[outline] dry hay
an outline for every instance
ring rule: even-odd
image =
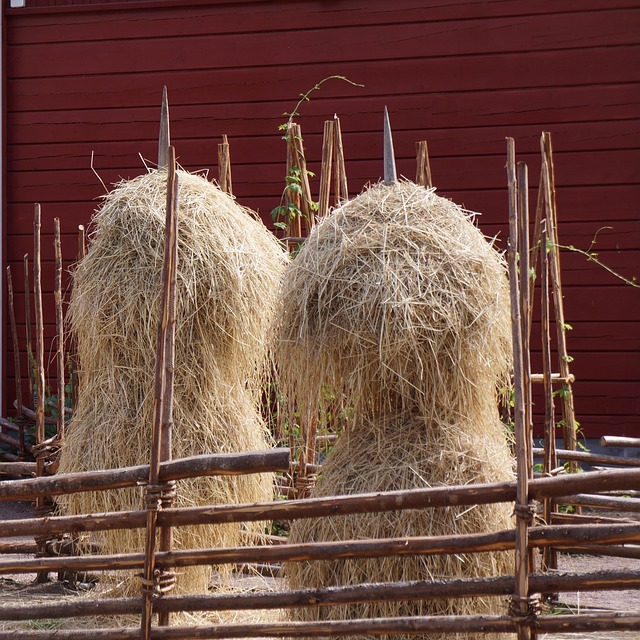
[[[292,264],[284,283],[279,318],[278,364],[284,391],[304,416],[312,417],[324,389],[344,392],[346,405],[353,407],[353,422],[324,464],[313,496],[323,496],[508,480],[513,478],[513,461],[496,406],[497,387],[507,380],[511,351],[508,286],[504,262],[464,210],[414,183],[405,182],[391,186],[376,185],[340,208],[319,223]],[[290,539],[297,542],[425,535],[448,535],[499,530],[511,526],[511,505],[479,505],[473,507],[445,508],[295,521]],[[511,571],[511,557],[503,552],[288,564],[287,571],[292,588],[393,581],[498,575]],[[292,615],[305,620],[429,614],[505,613],[505,603],[498,598],[379,603],[302,609]]]
[[[318,223],[289,269],[284,282],[277,339],[279,343],[281,381],[288,396],[295,395],[296,407],[307,412],[320,405],[324,388],[344,391],[355,414],[380,415],[417,407],[423,416],[465,416],[483,393],[475,383],[482,376],[507,376],[511,346],[508,289],[501,257],[471,221],[469,214],[447,199],[408,181],[393,186],[375,185]]]
[[[172,456],[176,458],[200,454],[265,449],[270,440],[258,410],[268,330],[286,257],[279,244],[259,220],[203,177],[179,171],[177,306]],[[61,461],[61,472],[81,471],[149,463],[155,353],[161,287],[166,197],[166,171],[153,172],[120,184],[107,196],[93,220],[95,228],[89,252],[76,269],[69,313],[77,342],[80,376],[77,410],[69,426]],[[272,474],[186,480],[178,482],[178,506],[264,501],[273,498]],[[122,490],[66,496],[60,506],[68,514],[143,509],[142,490]],[[228,546],[241,543],[240,524],[215,527],[193,527],[174,530],[175,548]],[[143,549],[143,532],[115,531],[99,536],[105,554]],[[210,569],[202,566],[178,575],[178,591],[203,591],[209,583]],[[126,592],[138,588],[137,581],[125,576],[121,585]]]

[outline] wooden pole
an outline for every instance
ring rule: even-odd
[[[158,628],[153,630],[153,640],[219,640],[229,638],[303,638],[381,635],[395,634],[428,636],[433,633],[512,633],[516,631],[514,622],[508,616],[428,616],[358,619],[331,621],[251,623]],[[593,614],[540,616],[537,621],[539,631],[545,633],[608,631],[640,631],[640,615],[630,614],[621,616],[617,611]],[[0,631],[0,640],[85,640],[88,636],[96,640],[136,640],[139,636],[139,628],[130,627],[117,629],[91,629],[89,635],[87,630]]]
[[[71,364],[71,413],[74,415],[77,405],[79,386],[79,378],[77,345],[74,334],[71,335],[71,352],[70,356]],[[86,237],[84,225],[78,225],[77,244],[77,250],[76,260],[79,264],[86,255]]]
[[[32,344],[31,329],[31,306],[29,258],[27,253],[23,255],[24,272],[25,306],[25,329],[27,357],[27,369],[29,385],[28,396],[28,406],[35,410],[34,393],[34,388],[35,384],[34,375],[34,360]]]
[[[36,372],[36,445],[43,445],[45,438],[45,421],[44,417],[45,397],[44,342],[44,325],[42,301],[41,262],[41,207],[37,202],[34,206],[34,298],[36,345],[36,354],[35,358]],[[50,513],[51,504],[47,496],[43,495],[36,498],[36,516],[45,517]],[[45,472],[46,451],[38,448],[36,455],[36,477],[43,477]],[[37,555],[42,556],[46,554],[46,536],[36,536],[35,541],[38,547]],[[43,583],[49,579],[47,571],[37,573],[36,582]]]
[[[520,302],[520,311],[522,347],[522,362],[525,440],[527,452],[527,474],[530,480],[533,476],[532,430],[533,432],[532,414],[530,344],[526,311],[530,307],[531,289],[529,251],[529,217],[528,194],[528,175],[526,163],[518,162],[517,167],[518,223],[518,254]]]
[[[542,166],[540,174],[537,195],[537,200],[534,227],[534,233],[530,251],[530,258],[532,278],[535,279],[537,267],[538,256],[541,249],[541,232],[542,214],[544,207],[544,166]],[[530,336],[531,330],[533,313],[534,297],[531,296],[527,313],[527,331]]]
[[[314,498],[283,502],[268,502],[245,505],[227,505],[166,509],[158,514],[158,525],[183,526],[197,524],[205,525],[278,519],[299,519],[363,513],[383,512],[451,506],[458,506],[515,501],[517,482],[505,482],[467,486],[439,487],[322,498]],[[126,511],[85,516],[53,516],[45,520],[37,518],[4,522],[0,536],[27,536],[44,532],[48,535],[77,531],[91,532],[112,529],[131,529],[145,526],[146,511]],[[640,468],[609,471],[598,471],[534,479],[529,482],[529,497],[534,500],[541,500],[547,497],[566,497],[577,493],[602,492],[627,489],[640,484]],[[2,491],[3,481],[0,485],[0,496]]]
[[[175,174],[174,183],[171,190],[167,185],[167,208],[172,208],[172,214],[167,213],[167,223],[171,223],[173,227],[170,236],[170,271],[167,289],[167,322],[164,334],[164,349],[165,347],[163,402],[161,413],[161,453],[158,474],[160,480],[160,466],[162,462],[169,462],[172,458],[173,400],[175,364],[176,289],[177,275],[177,244],[178,178]],[[175,575],[170,568],[165,568],[158,578],[162,595],[168,592],[175,586]],[[161,509],[172,508],[175,494],[175,484],[170,481],[164,483],[161,500]],[[160,529],[160,552],[170,552],[173,544],[172,527],[165,526]],[[159,626],[166,626],[170,624],[170,612],[160,612],[159,617]],[[231,188],[230,175],[230,162],[227,149],[228,187]],[[171,151],[169,159],[175,163],[175,156]],[[174,202],[168,201],[171,196]]]
[[[345,559],[480,553],[513,550],[515,545],[515,531],[511,529],[487,533],[467,534],[443,536],[390,538],[350,541],[321,542],[221,548],[191,549],[156,553],[156,568],[180,567],[229,564],[236,565],[263,563],[302,562]],[[546,548],[553,545],[563,548],[587,545],[593,549],[604,546],[634,543],[640,533],[640,522],[621,523],[560,525],[541,526],[532,529],[530,538],[531,546]],[[63,570],[70,571],[125,570],[141,569],[144,565],[144,553],[123,553],[119,554],[86,556],[57,556],[24,560],[12,559],[0,561],[0,575],[27,573],[45,569],[49,571]]]
[[[507,168],[509,195],[509,228],[508,259],[511,295],[511,311],[514,369],[514,394],[515,402],[514,413],[517,468],[516,515],[515,584],[511,612],[517,623],[517,640],[530,640],[532,637],[530,624],[528,546],[528,528],[531,517],[528,492],[529,473],[528,472],[529,460],[527,448],[525,373],[522,332],[522,326],[517,256],[519,223],[518,218],[518,185],[516,176],[515,143],[512,138],[507,138],[508,153]]]
[[[297,166],[300,172],[301,187],[302,191],[300,201],[300,208],[306,220],[306,235],[314,227],[316,213],[313,207],[313,202],[310,185],[300,124],[292,123],[291,130],[293,149],[293,155],[294,165]]]
[[[342,137],[340,121],[336,113],[334,116],[334,140],[333,144],[334,158],[333,163],[335,168],[334,185],[335,196],[337,205],[343,200],[348,200],[349,196]]]
[[[417,166],[416,175],[416,183],[430,189],[433,188],[427,141],[416,141],[416,161]]]
[[[547,228],[548,236],[551,241],[549,249],[550,280],[555,311],[559,371],[564,378],[570,376],[570,358],[567,350],[566,333],[561,278],[555,190],[555,181],[553,163],[553,153],[550,133],[544,132],[541,139],[541,144],[543,159],[545,198],[545,206],[547,214]],[[576,450],[576,426],[572,385],[568,384],[565,392],[560,396],[564,425],[564,444],[566,449]],[[575,474],[579,468],[576,462],[570,461],[570,471]]]
[[[164,168],[167,166],[168,158],[168,148],[170,145],[170,130],[169,113],[167,88],[165,85],[163,88],[161,108],[160,122],[158,142],[158,169]]]
[[[64,335],[64,319],[62,299],[62,278],[63,266],[61,246],[60,221],[59,218],[54,218],[54,225],[55,280],[54,296],[56,320],[56,331],[57,353],[56,357],[57,367],[57,429],[56,436],[60,445],[64,437],[65,425],[65,411],[66,407],[65,398],[65,374]]]
[[[230,195],[233,195],[230,153],[230,147],[228,141],[227,134],[222,135],[223,142],[218,145],[218,182],[221,190]]]
[[[8,302],[8,309],[10,321],[13,351],[14,361],[14,369],[15,391],[16,396],[19,435],[18,455],[23,458],[25,452],[24,421],[22,418],[22,404],[23,398],[19,346],[15,315],[14,300],[14,296],[11,269],[8,265],[6,269],[7,280]]]
[[[546,224],[543,220],[541,227],[541,301],[542,323],[542,348],[545,410],[544,429],[544,472],[548,474],[558,466],[555,438],[555,418],[553,396],[553,390],[551,380],[550,320],[550,308],[548,274],[547,236],[546,229]],[[543,554],[542,563],[543,571],[553,570],[557,569],[557,555],[553,547],[548,547]],[[554,510],[555,511],[553,498],[546,498],[544,502],[544,520],[547,524],[551,523]]]
[[[139,486],[149,477],[149,464],[123,468],[62,474],[58,474],[54,477],[35,478],[27,480],[3,481],[0,485],[0,501],[30,500],[40,495],[55,495]],[[280,471],[287,471],[289,467],[289,449],[281,448],[244,453],[209,454],[160,463],[159,480],[165,482],[178,479],[218,475],[241,475]]]
[[[287,166],[286,164],[287,184],[285,190],[285,201],[287,205],[291,205],[300,212],[302,212],[302,207],[301,196],[298,190],[290,187],[289,181],[294,180],[296,186],[299,186],[295,180],[294,176],[299,168],[296,162],[295,138],[296,134],[296,128],[294,123],[289,123],[286,136],[287,146]],[[292,218],[290,213],[287,222],[287,236],[299,238],[302,237],[302,222],[300,214]]]
[[[620,447],[628,447],[635,448],[640,447],[640,438],[625,437],[611,436],[602,436],[600,439],[601,446],[605,447],[609,446]]]
[[[146,529],[145,556],[142,589],[144,603],[141,618],[141,637],[145,640],[150,639],[154,599],[162,594],[161,586],[155,570],[156,536],[158,513],[162,506],[163,494],[168,488],[159,482],[159,469],[170,443],[163,443],[163,437],[167,437],[167,426],[170,425],[171,416],[165,416],[164,411],[171,406],[171,391],[167,386],[167,356],[172,352],[169,343],[172,317],[171,304],[175,297],[175,274],[177,255],[177,222],[175,205],[177,188],[177,178],[175,168],[175,151],[173,147],[168,148],[166,213],[161,307],[157,338],[151,452],[148,484],[146,488]]]
[[[411,581],[396,583],[375,583],[342,587],[311,588],[285,592],[272,592],[170,596],[165,597],[156,604],[159,611],[183,612],[206,611],[237,611],[255,609],[270,610],[288,607],[319,606],[389,601],[436,600],[441,598],[495,596],[507,595],[512,585],[512,577],[501,576],[486,578],[422,581]],[[71,617],[82,617],[94,615],[109,616],[132,614],[140,610],[140,598],[109,598],[59,603],[49,603],[6,606],[0,609],[0,620],[26,620]],[[640,587],[640,578],[637,573],[627,571],[607,572],[603,571],[583,574],[565,574],[554,576],[532,575],[532,585],[542,593],[552,590],[567,592],[576,590],[589,591],[631,589]]]
[[[318,216],[320,219],[326,216],[329,211],[329,204],[332,176],[333,143],[335,138],[334,129],[334,120],[329,120],[324,122],[324,129],[322,151],[322,160],[320,176],[320,187]]]

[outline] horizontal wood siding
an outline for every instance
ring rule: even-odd
[[[142,173],[155,160],[161,86],[169,87],[172,138],[182,167],[216,174],[217,142],[227,133],[231,144],[234,190],[240,202],[259,211],[267,224],[283,188],[285,150],[278,128],[304,92],[329,75],[343,75],[364,87],[331,79],[299,109],[310,169],[319,174],[322,122],[337,112],[341,119],[351,195],[381,175],[381,113],[387,104],[394,129],[399,174],[415,176],[414,142],[428,139],[432,170],[439,193],[482,215],[477,219],[484,232],[502,243],[506,229],[505,136],[515,137],[519,159],[528,162],[534,203],[540,169],[539,139],[542,129],[553,133],[561,244],[587,250],[593,242],[602,263],[628,278],[640,274],[640,10],[636,0],[477,1],[457,0],[438,2],[363,0],[265,2],[167,1],[28,0],[26,9],[6,9],[7,205],[4,222],[8,263],[13,268],[19,331],[24,334],[23,254],[32,252],[33,202],[43,204],[43,248],[47,346],[52,345],[53,217],[61,217],[64,251],[69,262],[75,253],[77,224],[87,225],[107,186]],[[581,254],[567,249],[562,258],[569,351],[574,358],[576,409],[584,434],[593,437],[606,433],[640,437],[640,293]],[[13,395],[11,352],[4,354],[5,398]],[[539,366],[539,339],[533,339],[534,368]]]

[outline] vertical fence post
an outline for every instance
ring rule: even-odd
[[[169,146],[167,170],[167,200],[161,305],[157,339],[152,436],[149,477],[145,497],[147,513],[144,570],[142,583],[143,603],[141,622],[141,637],[145,640],[150,639],[154,600],[173,588],[173,575],[157,573],[155,566],[157,519],[158,512],[163,505],[170,504],[173,496],[173,485],[159,482],[159,463],[170,456],[173,367],[173,325],[175,321],[175,294],[177,259],[177,213],[176,209],[177,179],[175,168],[175,149]],[[161,537],[161,546],[171,545],[171,532],[162,532]],[[168,615],[160,619],[161,624],[168,624]]]
[[[515,590],[512,597],[511,614],[517,624],[517,640],[533,640],[531,625],[533,621],[529,599],[529,573],[528,528],[533,516],[528,498],[529,464],[527,441],[527,419],[525,387],[525,371],[523,348],[520,285],[518,273],[518,245],[519,227],[518,204],[519,200],[515,158],[515,144],[513,138],[507,138],[508,152],[507,169],[509,193],[509,234],[508,252],[514,369],[514,412],[517,467],[517,494],[515,508],[516,520],[515,567]]]

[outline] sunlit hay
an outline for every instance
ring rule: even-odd
[[[179,170],[177,307],[172,457],[176,458],[205,453],[234,452],[263,449],[271,445],[258,409],[266,351],[266,339],[286,258],[279,244],[256,217],[203,178]],[[96,214],[90,251],[74,272],[74,287],[69,310],[73,330],[77,337],[80,377],[77,409],[68,429],[59,471],[66,472],[120,467],[148,463],[150,454],[155,357],[164,242],[166,172],[154,172],[120,184],[109,194]],[[178,506],[236,503],[270,500],[273,494],[272,474],[239,477],[205,478],[178,482]],[[60,501],[67,514],[143,509],[142,489],[71,495]],[[174,529],[175,548],[233,546],[241,542],[241,525]],[[132,552],[142,550],[144,533],[124,530],[104,533],[98,540],[105,553]],[[178,592],[203,591],[209,583],[210,567],[179,570]],[[140,582],[129,574],[116,576],[116,593],[138,590]]]
[[[321,404],[323,390],[344,391],[355,414],[379,415],[415,407],[423,415],[452,420],[467,415],[482,393],[475,381],[490,375],[497,382],[509,369],[510,335],[508,285],[501,257],[474,224],[470,215],[454,203],[409,181],[391,186],[376,184],[317,224],[287,272],[279,311],[278,350],[282,388],[304,417]]]
[[[412,183],[404,182],[392,186],[376,185],[332,213],[316,226],[286,275],[279,313],[277,358],[283,392],[304,423],[316,417],[321,395],[328,391],[344,394],[345,406],[352,410],[352,423],[322,467],[314,497],[499,481],[513,478],[513,463],[505,432],[497,411],[497,389],[506,384],[510,365],[511,343],[508,282],[503,258],[475,226],[469,214],[450,201]],[[450,535],[493,531],[511,527],[511,505],[488,505],[294,521],[290,531],[293,542],[429,535]],[[287,565],[292,588],[410,580],[491,576],[510,572],[510,555],[485,553],[426,556],[419,558],[327,561]],[[505,613],[504,602],[497,598],[398,602],[301,609],[295,616],[304,619],[350,619],[358,617],[451,613],[464,614]],[[423,638],[441,638],[438,634],[426,634]],[[477,638],[472,634],[460,634],[459,638]]]
[[[494,405],[489,402],[484,405],[484,414],[451,423],[409,414],[396,415],[358,422],[340,438],[322,468],[320,479],[311,495],[315,497],[422,488],[436,486],[492,482],[512,479],[512,462]],[[290,543],[450,535],[488,532],[512,527],[512,504],[489,504],[329,517],[295,521],[291,528]],[[287,563],[285,570],[292,588],[342,586],[364,583],[484,577],[513,573],[513,555],[507,552],[485,552],[478,554],[431,555]],[[357,618],[430,615],[506,614],[505,598],[485,597],[381,602],[297,609],[291,612],[295,620],[341,620]],[[448,638],[480,639],[512,636],[463,634],[451,636],[430,633],[419,637],[437,640]],[[417,636],[388,636],[388,640],[395,638],[411,639]]]

